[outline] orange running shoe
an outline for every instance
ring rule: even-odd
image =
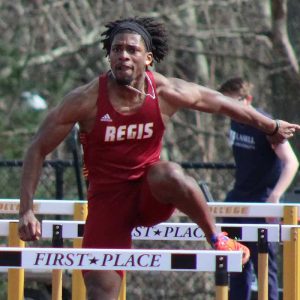
[[[243,252],[242,263],[243,265],[249,260],[250,256],[250,252],[248,248],[244,245],[228,237],[226,232],[222,232],[217,235],[217,239],[213,246],[216,250],[231,251],[241,251]]]

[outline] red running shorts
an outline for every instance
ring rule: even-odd
[[[83,241],[83,248],[122,249],[130,249],[132,244],[131,235],[133,228],[137,226],[151,226],[167,220],[172,214],[175,208],[173,205],[160,203],[152,195],[147,182],[146,177],[138,180],[104,187],[96,192],[89,193],[88,202],[88,215],[85,226]],[[117,271],[123,277],[123,271]]]

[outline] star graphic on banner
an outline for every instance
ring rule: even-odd
[[[160,235],[162,231],[158,229],[157,229],[152,232],[154,232],[154,236],[155,235],[161,236]]]
[[[99,259],[97,259],[94,257],[91,259],[89,259],[91,265],[92,264],[96,264]]]

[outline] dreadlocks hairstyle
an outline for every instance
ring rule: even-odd
[[[112,43],[115,33],[116,33],[115,29],[120,26],[124,23],[129,23],[133,25],[128,27],[134,26],[134,24],[140,28],[150,40],[150,47],[147,42],[146,44],[152,49],[148,49],[148,51],[152,52],[155,61],[160,62],[165,57],[168,52],[167,32],[163,24],[159,22],[153,18],[148,17],[136,17],[132,18],[129,18],[118,20],[108,23],[104,26],[108,29],[100,35],[105,37],[101,41],[103,44],[103,48],[106,52],[106,56],[108,56],[110,52]],[[123,29],[119,29],[117,32],[118,33],[126,31],[127,32],[133,32],[137,33],[136,31],[129,28],[124,27]],[[143,37],[145,35],[141,34]]]
[[[247,96],[251,94],[251,91],[253,87],[253,85],[249,82],[245,80],[240,77],[235,77],[228,80],[224,83],[221,86],[218,90],[219,92],[224,93],[233,93],[237,92],[241,94],[243,96]]]

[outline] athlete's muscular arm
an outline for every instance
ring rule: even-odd
[[[43,122],[29,147],[25,155],[23,166],[21,181],[20,196],[19,225],[19,235],[22,240],[27,241],[38,239],[41,233],[40,224],[34,215],[33,208],[33,199],[42,169],[43,163],[46,155],[53,151],[64,139],[78,121],[84,127],[88,127],[92,120],[95,112],[96,102],[98,90],[98,81],[94,81],[89,84],[74,90],[66,96],[58,106],[51,110]]]
[[[263,115],[250,106],[246,106],[233,99],[229,98],[218,92],[208,88],[176,78],[167,78],[159,74],[155,73],[155,77],[157,86],[157,92],[160,100],[161,111],[165,120],[170,117],[179,109],[182,108],[188,108],[200,111],[225,115],[236,121],[253,126],[268,134],[274,132],[276,125],[275,121]],[[278,143],[282,142],[287,138],[291,138],[296,130],[300,130],[300,126],[297,124],[291,124],[284,121],[280,121],[280,126],[278,131],[272,138],[272,143]]]

